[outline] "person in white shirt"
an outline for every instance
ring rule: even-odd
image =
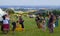
[[[9,22],[7,18],[6,20],[7,15],[4,15],[3,18],[3,31],[4,33],[8,33],[9,29]]]
[[[6,17],[6,18],[9,22],[10,25],[10,19],[8,14]]]

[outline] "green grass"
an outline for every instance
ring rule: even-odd
[[[50,34],[52,33],[49,33],[48,29],[46,29],[46,32],[44,32],[40,29],[38,29],[34,18],[24,17],[22,18],[25,20],[24,23],[25,31],[21,32],[17,32],[17,30],[14,34],[11,30],[8,34],[1,34],[1,30],[0,32],[0,36],[60,36],[60,25],[59,23],[59,27],[57,27],[54,29],[54,33]],[[59,22],[60,23],[60,19]]]

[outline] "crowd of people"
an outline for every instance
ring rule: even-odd
[[[47,18],[42,16],[41,14],[38,15],[35,20],[36,20],[37,27],[40,29],[43,29],[41,30],[45,32],[46,30],[46,26],[47,26],[51,34],[52,33],[54,32],[54,28],[58,26],[58,16],[54,15],[53,13],[49,13],[47,17]]]
[[[3,20],[1,26],[1,31],[5,34],[9,32],[10,28],[10,19],[9,15],[5,14],[7,15],[2,16]],[[22,16],[19,16],[17,21],[15,22],[13,18],[12,21],[12,31],[14,32],[15,30],[19,31],[17,30],[22,29],[23,32],[24,30],[24,23],[23,25],[24,19],[23,21]],[[20,27],[20,25],[21,25],[21,26]]]
[[[41,14],[39,14],[36,16],[35,21],[36,21],[37,26],[39,29],[42,29],[43,32],[46,32],[46,27],[48,27],[49,30],[50,31],[50,33],[53,33],[54,32],[54,28],[58,26],[58,16],[55,16],[54,14],[50,13],[47,17],[47,18],[42,16]],[[24,31],[24,20],[22,19],[22,16],[18,16],[18,20],[15,22],[14,19],[12,19],[12,31],[15,32],[15,30],[22,29],[22,31]],[[10,18],[9,15],[5,15],[2,17],[3,18],[3,22],[1,26],[1,30],[3,33],[8,33],[10,29]],[[22,25],[20,26],[20,25]],[[21,27],[21,28],[20,28]]]

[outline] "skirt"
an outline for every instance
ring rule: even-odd
[[[20,24],[18,25],[16,25],[16,31],[22,31],[22,28]]]
[[[16,31],[22,31],[22,30],[21,26],[20,28],[16,28]]]
[[[9,24],[3,24],[3,30],[9,30]]]

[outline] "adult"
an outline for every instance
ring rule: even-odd
[[[39,20],[40,20],[38,15],[37,17],[36,15],[36,19],[35,20],[38,28],[40,28],[40,25],[39,22],[40,24]]]
[[[19,23],[22,27],[23,32],[24,30],[24,19],[23,21],[22,16],[19,16]]]
[[[56,17],[56,21],[55,24],[57,28],[58,26],[58,21],[59,19],[57,15]]]
[[[7,19],[5,18],[9,15],[4,15],[3,18],[3,26],[2,24],[3,29],[3,33],[8,33],[9,29],[9,23]]]
[[[38,15],[35,20],[39,29],[42,28],[42,19],[43,19],[41,14],[38,14]]]
[[[48,26],[50,33],[53,33],[54,31],[53,25],[54,23],[54,16],[51,12],[49,15],[49,19]]]
[[[6,19],[7,19],[9,23],[10,25],[10,17],[7,13]]]

